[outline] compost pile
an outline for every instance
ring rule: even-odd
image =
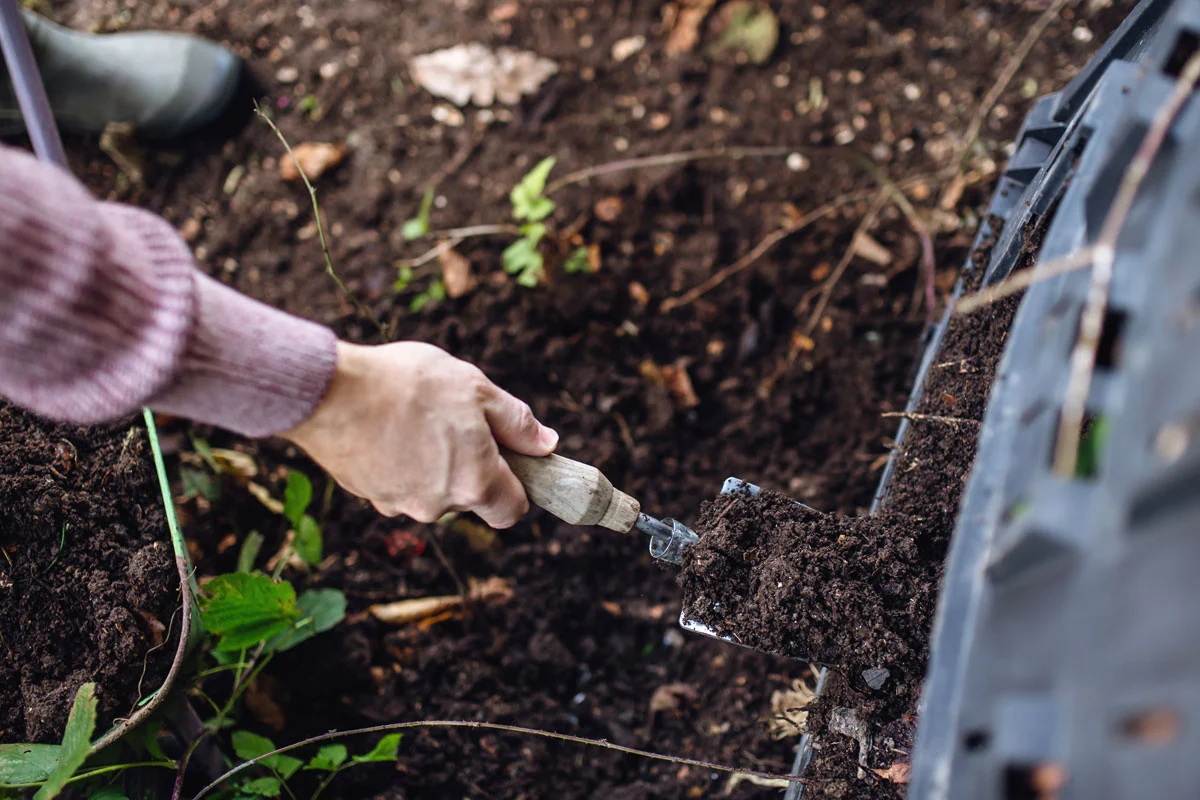
[[[78,687],[85,682],[97,683],[100,733],[116,718],[128,716],[141,698],[158,688],[167,674],[177,646],[179,581],[144,427],[133,419],[91,429],[46,423],[0,403],[0,582],[0,742],[58,743]]]
[[[754,648],[845,669],[850,675],[877,667],[899,676],[920,671],[927,656],[928,630],[937,590],[920,566],[923,559],[918,543],[926,540],[923,519],[890,513],[858,518],[812,511],[772,491],[757,495],[733,494],[707,504],[696,527],[702,539],[686,553],[679,581],[683,591],[685,615]]]

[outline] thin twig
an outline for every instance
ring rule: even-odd
[[[1053,0],[1030,28],[983,99],[975,115],[967,127],[957,159],[957,171],[948,186],[953,187],[960,181],[965,168],[965,163],[975,143],[978,139],[988,116],[1021,67],[1028,56],[1047,28],[1058,16],[1067,0]]]
[[[724,147],[664,154],[620,160],[590,167],[571,173],[551,183],[546,189],[545,194],[550,195],[568,186],[584,182],[596,177],[626,171],[683,164],[702,160],[787,157],[794,153],[809,152],[817,148],[810,146],[788,147]],[[818,148],[834,152],[828,148]]]
[[[887,202],[887,190],[876,190],[878,193],[867,213],[856,228],[846,249],[839,263],[823,283],[816,306],[802,332],[804,339],[811,341],[811,337],[817,326],[839,281],[854,258],[859,237],[871,227]],[[778,380],[790,371],[801,351],[800,338],[794,335],[787,355],[774,371],[760,384],[757,393],[760,398],[767,398]]]
[[[462,720],[430,720],[414,722],[393,723],[345,731],[330,731],[272,751],[248,760],[234,767],[200,790],[191,800],[199,800],[209,794],[228,779],[265,759],[310,745],[354,735],[391,732],[417,728],[466,728],[501,731],[558,740],[615,751],[643,758],[728,773],[741,773],[755,777],[785,780],[792,783],[808,784],[808,780],[799,777],[751,770],[704,761],[660,754],[616,744],[606,741],[517,726],[494,723]]]
[[[926,325],[932,324],[934,317],[936,298],[935,276],[936,266],[933,238],[925,222],[902,190],[880,169],[872,162],[864,156],[862,163],[865,169],[874,176],[890,195],[893,202],[898,206],[920,241],[922,249],[922,271],[924,279],[924,290],[926,309]]]
[[[428,236],[439,237],[445,237],[442,241],[416,258],[398,261],[398,266],[416,269],[438,258],[446,252],[456,247],[468,238],[502,235],[521,236],[520,229],[514,225],[501,223],[499,224],[486,224],[431,232]]]
[[[315,189],[287,140],[275,123],[255,102],[255,112],[270,128],[276,135],[293,161],[310,197],[315,221],[328,275],[333,279],[345,297],[350,301],[357,311],[372,323],[385,341],[390,338],[386,328],[346,285],[336,271],[329,249]]]
[[[1186,62],[1169,98],[1156,113],[1118,188],[1096,244],[1088,295],[1080,323],[1079,336],[1071,357],[1071,366],[1055,452],[1054,469],[1061,476],[1075,475],[1082,431],[1113,274],[1118,240],[1143,182],[1174,121],[1189,98],[1200,76],[1200,52],[1195,52]]]
[[[1089,246],[1066,256],[1016,272],[1000,283],[960,298],[955,305],[955,314],[968,314],[1002,299],[1019,293],[1035,283],[1074,271],[1089,265],[1095,256],[1095,249]]]
[[[815,307],[804,329],[804,334],[811,337],[827,307],[835,288],[856,254],[859,238],[869,230],[886,204],[886,189],[873,202],[871,207],[858,225],[842,258],[824,283]]]
[[[953,425],[964,424],[969,424],[978,425],[980,421],[971,419],[932,415],[923,414],[908,412],[883,412],[880,417],[889,418],[903,418],[911,421],[944,423]]]

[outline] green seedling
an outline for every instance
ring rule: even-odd
[[[302,98],[297,105],[298,112],[315,119],[320,112],[320,103],[315,95],[309,94]]]
[[[588,273],[592,271],[588,247],[579,247],[567,258],[563,265],[564,271],[570,274]]]
[[[557,160],[553,157],[548,157],[535,166],[513,189],[510,194],[513,218],[522,223],[519,229],[521,237],[503,251],[502,260],[505,271],[515,276],[519,285],[531,288],[538,285],[545,273],[545,260],[539,248],[547,232],[547,226],[542,222],[554,212],[556,204],[545,195],[546,183]]]
[[[311,566],[319,564],[323,556],[323,540],[319,525],[315,518],[307,513],[313,497],[313,488],[310,480],[302,473],[296,470],[290,470],[288,477],[288,483],[285,490],[284,515],[292,525],[294,533],[293,548],[302,561]]]
[[[434,279],[426,289],[412,298],[409,304],[409,308],[412,313],[419,313],[429,307],[440,303],[446,299],[447,293],[445,283],[439,279]]]
[[[327,787],[339,774],[358,765],[376,763],[393,763],[397,760],[401,734],[385,735],[370,752],[351,757],[347,748],[340,744],[325,745],[307,762],[285,754],[266,755],[278,749],[271,740],[247,731],[237,731],[232,734],[232,742],[236,755],[244,761],[259,759],[256,764],[270,772],[269,776],[244,778],[222,796],[226,800],[254,800],[279,797],[285,790],[290,797],[297,796],[286,784],[299,770],[326,773],[311,796],[311,800],[318,800]]]
[[[430,186],[426,191],[422,199],[417,216],[406,221],[402,228],[402,235],[405,241],[412,241],[428,235],[431,229],[430,218],[435,195],[434,187]]]

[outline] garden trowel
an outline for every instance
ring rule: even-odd
[[[660,520],[641,512],[640,503],[632,497],[614,488],[611,482],[595,467],[557,455],[533,457],[502,450],[503,456],[525,488],[531,502],[569,524],[598,526],[626,534],[635,528],[651,536],[650,551],[653,558],[679,565],[685,548],[698,540],[697,534],[673,519]]]

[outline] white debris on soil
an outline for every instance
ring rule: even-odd
[[[837,707],[831,712],[827,727],[832,732],[844,735],[857,741],[859,745],[858,764],[859,762],[858,778],[861,779],[866,776],[863,768],[867,765],[867,758],[870,748],[870,735],[866,724],[857,714],[856,710],[848,707]]]
[[[416,83],[432,94],[464,107],[472,102],[481,107],[488,107],[497,102],[507,105],[517,105],[522,96],[534,93],[559,69],[557,64],[532,52],[503,47],[494,51],[481,43],[468,43],[414,57],[409,66]]]

